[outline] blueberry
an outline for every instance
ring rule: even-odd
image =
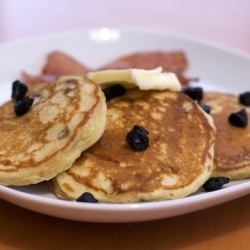
[[[186,87],[188,88],[183,88],[181,92],[187,95],[192,99],[197,101],[199,104],[200,102],[203,98],[203,89],[200,87]]]
[[[127,134],[126,139],[128,143],[134,150],[138,151],[142,151],[147,149],[149,145],[148,131],[144,128],[140,126],[136,125],[135,125],[131,131]]]
[[[202,187],[207,191],[215,191],[221,189],[223,185],[230,182],[230,179],[227,177],[212,177],[210,178],[204,183]]]
[[[28,87],[22,82],[18,80],[17,80],[13,82],[12,87],[12,93],[11,97],[14,101],[18,101],[24,98],[25,95],[28,91]]]
[[[80,202],[95,203],[99,203],[97,199],[95,199],[95,198],[91,193],[87,192],[84,193],[75,201]]]
[[[242,104],[246,106],[250,106],[250,92],[244,92],[246,93],[241,93],[239,96],[239,102]]]
[[[34,101],[34,97],[30,96],[29,96],[17,102],[14,106],[14,110],[16,115],[19,116],[20,116],[28,112],[28,111],[32,105]]]
[[[103,90],[104,94],[106,98],[106,101],[108,101],[113,98],[123,95],[126,93],[126,88],[119,84],[115,84],[117,85],[113,85],[109,87],[107,87],[104,89]]]
[[[245,109],[241,109],[240,111],[230,114],[229,118],[228,119],[230,123],[231,124],[238,127],[246,127],[248,123],[248,118],[247,113]]]

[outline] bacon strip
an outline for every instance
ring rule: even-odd
[[[188,86],[189,82],[198,79],[191,79],[184,76],[184,72],[188,66],[188,61],[184,52],[180,51],[162,52],[164,51],[138,52],[121,57],[99,68],[95,69],[91,69],[82,63],[78,62],[77,60],[62,52],[58,51],[54,51],[47,56],[47,61],[42,69],[41,75],[37,76],[32,76],[25,72],[22,72],[22,79],[27,85],[32,86],[39,83],[49,81],[61,76],[65,75],[74,74],[81,74],[85,75],[90,71],[94,71],[108,69],[126,69],[130,68],[149,69],[153,69],[161,66],[164,72],[175,72],[180,81],[183,86]]]
[[[177,73],[181,73],[187,69],[188,63],[185,54],[181,51],[165,52],[159,51],[153,51],[149,52],[141,52],[135,53],[121,57],[107,64],[100,68],[101,69],[122,69],[131,68],[152,69],[156,68],[160,66],[162,67],[164,71],[169,71]]]
[[[85,74],[91,70],[88,67],[66,54],[61,52],[56,51],[51,53],[50,53],[47,58],[47,62],[43,68],[42,70],[42,74],[48,75],[52,75],[61,76],[71,74]]]

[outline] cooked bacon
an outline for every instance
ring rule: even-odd
[[[33,76],[25,72],[22,72],[21,78],[26,84],[30,86],[30,87],[40,83],[53,80],[60,76],[72,74],[85,74],[91,70],[88,67],[74,59],[65,53],[57,51],[54,51],[47,56],[47,60],[42,70],[41,75],[35,76]]]
[[[51,81],[57,78],[57,76],[51,75],[45,75],[33,76],[23,71],[22,73],[21,71],[21,77],[22,81],[30,87],[32,87],[36,85],[37,84],[43,83],[44,82]]]
[[[124,56],[117,59],[101,67],[100,69],[116,69],[135,68],[148,69],[152,69],[156,68],[160,66],[162,67],[164,71],[169,71],[177,73],[181,73],[181,72],[185,71],[188,65],[187,59],[184,53],[180,51],[167,52],[157,51],[151,51],[149,52],[139,52]]]
[[[163,52],[161,51],[152,51],[148,52],[139,52],[120,57],[113,61],[99,68],[98,70],[111,69],[125,69],[132,68],[147,69],[147,70],[156,68],[161,66],[165,72],[172,72],[176,73],[180,81],[183,86],[187,86],[191,79],[187,78],[183,76],[183,72],[187,69],[188,65],[188,61],[184,52],[180,51]]]
[[[42,74],[48,75],[52,75],[61,76],[71,74],[85,74],[91,70],[86,66],[63,52],[56,51],[51,53],[50,53],[47,58],[47,62],[43,68],[42,70]]]
[[[22,80],[27,84],[31,86],[43,82],[49,81],[61,76],[65,75],[74,74],[81,74],[85,75],[90,71],[94,71],[108,69],[126,69],[130,68],[149,69],[153,69],[161,66],[165,72],[174,72],[177,76],[183,86],[188,86],[190,81],[197,80],[185,77],[184,72],[188,66],[188,61],[184,52],[180,51],[175,51],[165,52],[161,51],[139,52],[123,56],[99,68],[95,69],[91,69],[82,63],[79,62],[75,59],[68,55],[63,52],[58,51],[54,51],[47,56],[47,60],[42,70],[41,75],[37,76],[32,76],[26,73],[27,72],[22,72]]]

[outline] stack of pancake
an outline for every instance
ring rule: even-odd
[[[202,103],[211,107],[210,115],[203,112],[197,101],[193,101],[187,96],[178,92],[160,91],[145,91],[131,90],[125,95],[107,103],[107,124],[104,134],[97,143],[82,153],[81,157],[75,161],[71,168],[52,179],[52,186],[57,195],[62,198],[75,200],[85,192],[91,192],[100,202],[131,202],[172,199],[184,197],[196,191],[209,177],[228,177],[232,180],[242,180],[250,177],[250,147],[247,139],[250,135],[250,126],[240,127],[230,124],[229,119],[230,114],[234,113],[244,108],[249,116],[250,108],[240,103],[237,95],[214,92],[205,92]],[[149,132],[150,147],[142,152],[134,152],[127,144],[124,138],[134,124],[143,125]]]
[[[245,140],[249,133],[249,128],[238,128],[230,125],[225,117],[229,110],[235,109],[238,104],[234,96],[212,93],[206,93],[203,103],[212,106],[211,116],[203,111],[198,103],[186,95],[180,92],[130,89],[124,95],[107,101],[100,86],[83,77],[77,76],[65,76],[54,81],[42,84],[33,89],[29,94],[35,98],[34,104],[27,113],[19,117],[15,115],[13,108],[13,100],[0,107],[0,185],[28,185],[38,183],[45,180],[49,180],[53,190],[59,197],[70,200],[76,200],[84,193],[89,192],[100,202],[120,203],[174,199],[184,197],[196,191],[212,176],[227,176],[233,179],[250,177],[249,172],[249,158],[248,153],[250,149]],[[142,126],[148,133],[149,145],[147,149],[138,151],[130,147],[126,140],[127,135],[135,126]]]
[[[107,125],[103,135],[98,142],[83,152],[80,158],[76,160],[70,169],[57,175],[52,181],[53,189],[62,197],[75,200],[85,192],[90,192],[99,202],[135,202],[181,198],[195,192],[210,176],[212,171],[215,130],[212,118],[203,111],[196,102],[192,100],[186,95],[179,92],[163,91],[151,91],[129,90],[125,95],[107,102]],[[148,132],[149,146],[145,151],[137,151],[130,147],[126,140],[126,135],[132,130],[135,125],[144,127]]]

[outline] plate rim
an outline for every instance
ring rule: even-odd
[[[129,33],[133,32],[134,33],[155,34],[169,36],[194,43],[198,43],[206,46],[211,47],[230,53],[237,54],[240,56],[246,57],[250,60],[250,53],[242,49],[222,43],[223,42],[213,41],[196,35],[192,35],[185,33],[171,30],[167,30],[162,28],[148,28],[143,26],[141,27],[121,27],[121,28],[114,26],[106,27],[105,28],[115,31],[125,33],[123,32]],[[72,29],[55,32],[51,32],[43,34],[38,35],[34,35],[0,42],[0,47],[11,46],[19,44],[34,42],[41,40],[45,40],[60,36],[63,37],[63,36],[83,34],[87,34],[94,31],[99,31],[105,27],[95,27],[96,28],[84,28]]]

